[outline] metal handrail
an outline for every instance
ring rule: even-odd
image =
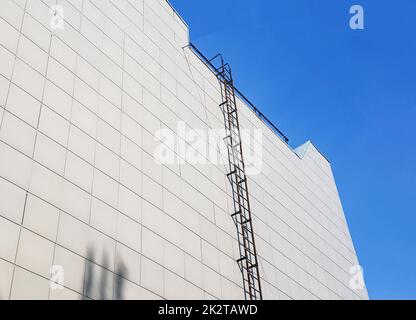
[[[288,144],[289,138],[269,120],[246,96],[245,98],[244,94],[234,86],[235,91],[240,98],[251,108],[256,115],[272,129],[272,131],[276,133],[284,142]],[[213,73],[217,76],[218,70],[212,63],[212,60],[218,57],[222,57],[221,53],[217,55],[212,59],[207,59],[192,42],[188,45],[192,50],[198,57],[203,62],[209,67]]]

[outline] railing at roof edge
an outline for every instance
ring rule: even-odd
[[[259,118],[269,126],[272,131],[276,134],[288,145],[289,138],[269,120],[246,96],[245,98],[244,94],[234,86],[235,91],[240,98],[248,105],[257,116]],[[215,75],[216,69],[212,64],[211,61],[206,58],[195,46],[194,44],[190,42],[189,47],[193,49],[193,50],[201,60],[204,63],[209,67]],[[187,26],[187,24],[184,20],[179,14],[170,2],[169,0],[165,0],[172,9],[174,13],[180,18],[183,23]]]
[[[240,98],[248,105],[257,116],[258,117],[269,126],[272,131],[276,134],[287,144],[288,144],[289,140],[290,139],[270,121],[252,102],[241,93],[242,92],[235,87],[234,86],[235,91]],[[191,42],[188,46],[189,47],[193,50],[201,61],[206,64],[213,73],[216,74],[217,69],[215,67],[199,50],[200,49],[196,48]]]

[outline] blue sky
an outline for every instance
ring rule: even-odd
[[[238,0],[170,0],[190,27],[192,41],[209,57],[221,52],[232,66],[237,87],[292,139],[290,143],[294,148],[310,138],[331,161],[358,256],[364,269],[367,286],[371,299],[416,299],[416,157],[416,0],[354,0],[266,0],[260,1]],[[363,5],[365,12],[365,30],[350,30],[349,25],[349,8],[355,4]]]

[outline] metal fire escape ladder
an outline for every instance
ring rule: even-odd
[[[235,90],[230,65],[224,63],[222,56],[218,55],[209,61],[220,58],[221,63],[220,67],[216,70],[217,77],[221,85],[222,99],[220,106],[223,113],[226,133],[224,140],[227,146],[229,169],[227,176],[231,184],[234,210],[232,217],[237,229],[240,256],[237,262],[240,268],[242,274],[244,291],[246,300],[262,300],[262,293],[260,280],[258,260],[254,236],[250,206],[249,195],[245,170],[240,129],[237,108]]]

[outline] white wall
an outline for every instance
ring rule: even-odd
[[[165,128],[177,131],[177,121],[184,121],[189,129],[223,128],[219,86],[213,75],[188,48],[188,28],[165,0],[29,0],[2,0],[0,7],[0,299],[34,298],[39,299],[104,299],[174,298],[179,299],[243,299],[240,273],[235,261],[238,249],[235,237],[235,228],[230,217],[231,200],[225,164],[196,165],[182,164],[159,165],[153,158],[155,149],[160,143],[154,140],[155,131]],[[357,260],[329,165],[311,145],[303,160],[280,141],[246,106],[240,105],[241,126],[263,128],[263,172],[249,179],[265,298],[366,298],[366,292],[354,292],[349,289],[349,269]],[[65,9],[65,25],[63,30],[51,30],[49,7],[57,3]],[[61,265],[64,271],[64,290],[54,290],[49,287],[50,266]]]

